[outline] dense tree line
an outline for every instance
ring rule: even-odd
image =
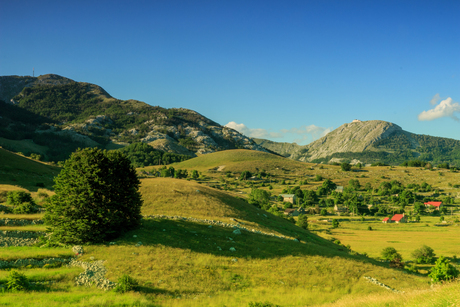
[[[137,142],[117,150],[127,155],[126,156],[131,162],[134,167],[143,167],[153,165],[160,165],[169,164],[177,162],[181,162],[192,158],[191,156],[171,153],[160,151],[155,149],[151,146],[145,143]]]

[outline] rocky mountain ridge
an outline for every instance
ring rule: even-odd
[[[333,162],[359,160],[366,163],[372,163],[381,162],[389,164],[399,164],[405,161],[418,159],[438,163],[449,163],[460,166],[460,141],[451,139],[416,134],[405,131],[399,126],[393,123],[379,120],[360,121],[356,120],[350,123],[346,123],[319,139],[307,145],[302,146],[288,143],[280,143],[259,139],[253,140],[258,144],[268,149],[291,159],[307,162],[324,162],[329,163]]]
[[[0,137],[15,139],[27,138],[37,134],[48,135],[52,134],[68,138],[85,146],[95,146],[111,148],[124,146],[134,142],[144,142],[160,150],[193,156],[221,150],[236,148],[267,151],[249,138],[230,128],[222,126],[195,111],[182,108],[167,109],[134,100],[123,101],[113,98],[101,87],[93,84],[78,82],[56,75],[46,75],[38,77],[0,76],[0,99],[7,103],[0,106],[9,111],[1,113],[13,115],[3,118],[0,124]],[[16,115],[22,112],[34,113],[40,119],[34,127],[28,122],[29,130],[21,135],[15,132],[16,128],[24,124]]]
[[[368,121],[358,121],[344,124],[338,128],[332,131],[325,136],[305,146],[306,152],[307,154],[302,156],[299,160],[304,161],[306,160],[311,161],[320,158],[326,157],[332,153],[351,152],[362,152],[368,150],[374,150],[373,145],[379,140],[387,138],[393,133],[398,132],[403,132],[402,128],[395,124],[379,120],[372,120]]]

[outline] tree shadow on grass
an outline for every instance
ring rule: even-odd
[[[376,265],[388,267],[387,265],[361,255],[352,255],[348,249],[341,245],[336,244],[300,228],[298,237],[300,242],[242,230],[240,234],[233,234],[234,229],[212,225],[180,220],[154,219],[144,219],[141,227],[126,234],[118,240],[118,244],[129,245],[134,247],[140,243],[144,246],[152,246],[161,245],[175,248],[186,249],[200,253],[239,258],[257,258],[262,259],[277,258],[287,256],[307,256],[342,257],[371,263]]]

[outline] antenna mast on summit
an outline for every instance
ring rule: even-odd
[[[34,67],[33,69],[33,78],[34,76]]]

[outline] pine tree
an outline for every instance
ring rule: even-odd
[[[94,148],[75,151],[65,163],[62,170],[55,180],[55,195],[50,199],[45,216],[45,223],[49,226],[48,230],[52,232],[52,238],[59,242],[78,244],[89,242],[95,243],[115,238],[124,232],[135,228],[140,224],[141,218],[140,210],[142,205],[141,195],[138,190],[140,182],[129,160],[121,153],[117,151],[104,151]]]

